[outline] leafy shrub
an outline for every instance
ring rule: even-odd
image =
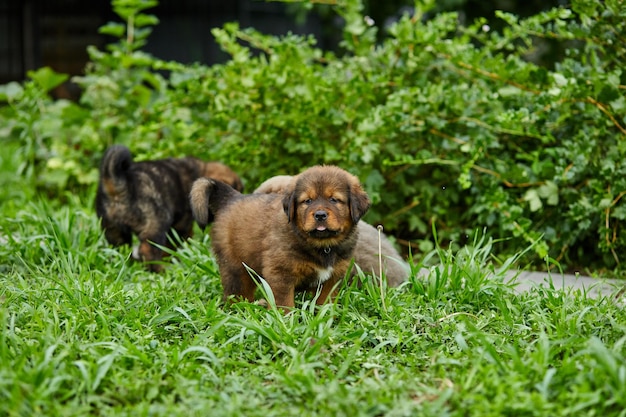
[[[102,30],[121,39],[106,51],[89,49],[91,60],[85,76],[75,79],[84,89],[79,103],[51,100],[45,93],[63,78],[45,68],[32,73],[28,82],[3,86],[0,99],[9,104],[0,110],[6,136],[21,140],[25,164],[23,171],[51,192],[93,184],[97,179],[96,165],[105,147],[113,142],[128,144],[139,158],[190,155],[226,161],[241,173],[250,189],[269,176],[300,171],[303,167],[319,163],[338,164],[360,176],[375,204],[365,220],[384,224],[388,231],[426,251],[432,247],[431,224],[435,222],[441,241],[463,243],[473,230],[485,227],[491,236],[499,239],[499,252],[512,254],[533,241],[536,263],[552,258],[573,269],[582,265],[613,268],[619,264],[626,242],[621,226],[626,217],[625,106],[626,76],[621,69],[626,49],[626,5],[619,1],[572,0],[571,8],[558,8],[524,19],[505,13],[497,14],[506,24],[501,32],[493,32],[485,19],[460,28],[456,13],[425,14],[433,5],[416,2],[413,15],[403,15],[378,43],[378,28],[362,17],[360,0],[341,0],[335,9],[345,20],[342,56],[317,49],[314,38],[291,35],[275,38],[231,23],[212,32],[231,59],[223,65],[205,66],[165,62],[140,51],[156,18],[142,13],[153,2],[114,2],[114,9],[127,24],[108,24]],[[564,43],[565,57],[551,70],[529,61],[540,38]]]

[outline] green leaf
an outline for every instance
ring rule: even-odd
[[[159,19],[155,16],[153,15],[149,15],[141,14],[135,17],[135,26],[139,28],[146,26],[153,26],[158,24],[159,23]]]
[[[509,86],[500,87],[502,88],[498,89],[498,94],[502,97],[506,97],[518,95],[522,92],[521,91],[518,87],[507,85]]]
[[[618,88],[615,87],[610,85],[604,85],[601,90],[598,96],[598,100],[602,102],[610,102],[616,100],[621,97],[622,97]]]
[[[4,85],[0,85],[0,101],[13,101],[20,98],[23,95],[24,91],[23,87],[19,83],[15,82],[11,82]]]
[[[124,24],[115,22],[109,22],[99,28],[98,32],[105,35],[108,35],[119,38],[123,37],[125,33],[126,27]]]
[[[556,206],[559,201],[559,191],[558,187],[554,182],[550,181],[546,181],[546,183],[540,186],[537,190],[537,194],[543,199],[545,199],[548,205]]]
[[[543,205],[539,196],[538,190],[534,189],[529,189],[524,195],[523,199],[529,203],[530,209],[531,212],[535,212],[541,209]]]
[[[66,74],[57,73],[49,67],[44,67],[34,71],[28,71],[27,75],[42,89],[47,92],[53,89],[61,84],[66,81],[70,77]]]

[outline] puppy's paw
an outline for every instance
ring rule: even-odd
[[[141,257],[139,250],[139,246],[137,245],[138,246],[134,246],[132,250],[131,256],[133,260],[140,261],[142,260]]]
[[[256,304],[266,308],[269,308],[269,304],[267,300],[265,299],[260,299],[254,302],[256,303]]]

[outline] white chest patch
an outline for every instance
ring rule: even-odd
[[[318,273],[318,284],[321,284],[327,281],[331,276],[333,272],[333,268],[331,267],[327,267],[329,268],[319,270]]]

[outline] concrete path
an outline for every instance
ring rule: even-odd
[[[619,279],[597,278],[586,276],[570,274],[561,274],[557,272],[548,273],[544,272],[518,271],[511,270],[506,273],[507,282],[510,280],[514,280],[516,290],[521,293],[537,286],[542,286],[548,288],[552,286],[556,289],[579,291],[590,297],[596,298],[602,296],[610,296],[626,304],[626,279]],[[431,271],[426,268],[422,268],[418,273],[418,277],[427,277]]]
[[[570,288],[574,290],[579,290],[586,293],[589,297],[609,296],[624,299],[626,288],[626,280],[596,278],[585,276],[566,274],[520,271],[511,271],[507,274],[512,278],[516,277],[517,284],[516,289],[519,291],[525,291],[535,286],[542,286],[549,287],[551,281],[554,288],[561,289],[565,289]]]

